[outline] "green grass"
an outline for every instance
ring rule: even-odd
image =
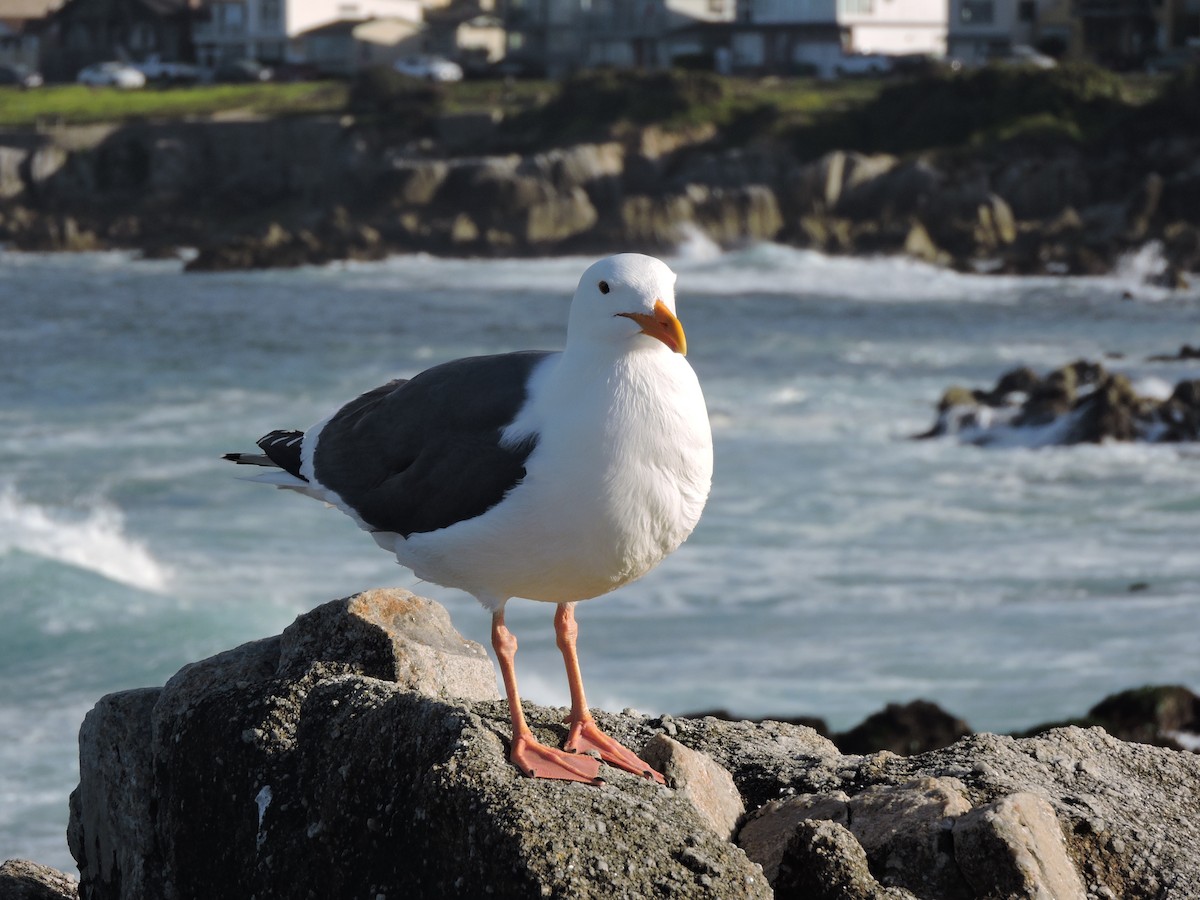
[[[723,78],[699,72],[587,72],[563,81],[474,81],[432,86],[400,79],[387,69],[387,78],[361,76],[354,82],[206,86],[128,91],[59,85],[28,91],[0,87],[0,127],[156,120],[238,114],[270,116],[355,113],[371,123],[429,134],[438,113],[495,110],[504,113],[503,135],[524,147],[608,138],[631,126],[656,125],[670,131],[714,124],[727,146],[764,138],[781,139],[809,157],[834,148],[897,153],[1006,144],[1012,141],[1081,144],[1123,130],[1139,116],[1154,114],[1167,125],[1179,117],[1178,106],[1194,118],[1200,75],[1173,79],[1117,75],[1084,66],[1065,66],[1049,72],[997,69],[905,80],[889,79]]]
[[[338,81],[286,84],[222,85],[124,91],[113,88],[91,88],[77,85],[53,86],[25,91],[14,88],[0,88],[0,126],[28,126],[43,123],[82,124],[152,119],[167,119],[235,113],[270,116],[339,113],[346,107],[347,86]]]

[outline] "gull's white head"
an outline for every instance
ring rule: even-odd
[[[568,344],[574,339],[614,344],[625,349],[661,349],[686,355],[686,341],[683,330],[675,313],[675,273],[659,259],[639,254],[625,253],[600,260],[588,268],[582,276],[572,301],[568,325]]]

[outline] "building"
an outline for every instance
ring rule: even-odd
[[[874,54],[899,55],[921,54],[943,56],[947,49],[948,17],[947,0],[838,0],[836,13],[839,26],[846,28],[847,40],[845,48],[848,52]]]
[[[62,4],[62,0],[0,0],[0,65],[21,66],[35,71],[41,68],[41,32],[46,24],[46,17]]]
[[[42,30],[42,67],[48,79],[71,80],[80,69],[91,63],[115,59],[140,60],[156,55],[161,60],[193,60],[192,23],[198,12],[198,0],[70,0],[49,16]]]
[[[322,75],[348,76],[363,68],[376,65],[390,65],[399,58],[419,54],[425,49],[424,42],[425,25],[419,21],[377,18],[361,20],[340,20],[303,32],[296,40],[299,54],[306,64],[314,68]]]
[[[193,33],[196,57],[200,64],[214,67],[224,61],[253,58],[268,64],[303,61],[298,40],[300,35],[320,26],[339,21],[363,22],[368,19],[377,19],[421,22],[423,17],[424,0],[204,0],[203,15],[197,20]],[[440,0],[425,0],[440,6]]]

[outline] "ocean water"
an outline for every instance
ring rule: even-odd
[[[723,706],[743,715],[818,715],[845,729],[890,701],[931,698],[981,730],[1007,731],[1081,713],[1108,693],[1144,683],[1200,684],[1196,639],[1200,608],[1200,449],[1194,446],[978,447],[908,438],[929,426],[941,391],[949,384],[986,385],[1017,364],[1046,370],[1080,357],[1102,359],[1154,390],[1200,374],[1200,364],[1144,361],[1200,337],[1200,294],[1147,288],[1144,277],[1162,263],[1151,248],[1100,280],[966,276],[895,259],[848,260],[767,245],[724,254],[697,242],[672,259],[692,362],[706,390],[716,441],[716,483],[704,518],[689,543],[642,581],[579,608],[581,657],[591,702],[605,708],[677,713]],[[64,837],[68,794],[77,781],[76,732],[84,713],[104,693],[161,683],[184,663],[275,632],[317,604],[375,586],[403,586],[445,602],[461,632],[486,644],[489,616],[468,596],[417,582],[342,515],[300,496],[244,482],[220,457],[275,427],[305,427],[365,388],[460,355],[562,346],[569,296],[587,260],[462,261],[415,257],[289,271],[186,275],[176,261],[135,261],[121,253],[46,256],[0,253],[0,859],[21,855],[72,871]],[[566,704],[567,694],[547,605],[510,602],[522,693],[537,703]]]

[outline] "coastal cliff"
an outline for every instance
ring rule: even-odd
[[[602,727],[647,757],[667,775],[667,787],[606,767],[602,787],[524,778],[507,761],[507,717],[484,649],[457,634],[441,606],[403,591],[373,591],[317,607],[281,633],[185,667],[164,686],[108,695],[88,714],[80,733],[80,785],[72,796],[69,838],[84,898],[289,897],[774,897],[953,900],[978,897],[1131,898],[1189,897],[1200,880],[1200,755],[1118,740],[1099,728],[1067,727],[1020,739],[980,733],[920,755],[846,755],[814,730],[795,724],[596,712]],[[545,741],[562,740],[562,710],[529,707],[531,725]],[[0,874],[0,896],[17,884],[33,884],[38,873],[17,866]]]
[[[367,106],[345,116],[128,123],[124,125],[48,128],[0,133],[0,238],[22,248],[54,250],[131,247],[156,255],[197,247],[192,269],[286,266],[418,251],[451,255],[514,256],[604,252],[632,247],[662,253],[698,237],[724,247],[752,241],[777,241],[834,253],[907,254],[933,263],[988,272],[1079,274],[1108,272],[1123,253],[1157,241],[1166,260],[1158,279],[1175,286],[1200,268],[1200,141],[1194,129],[1195,78],[1169,87],[1154,101],[1130,106],[1112,76],[1066,70],[1062,74],[996,72],[896,83],[860,110],[784,128],[777,108],[765,103],[729,121],[656,121],[653,110],[629,117],[633,102],[687,112],[715,89],[709,82],[662,76],[642,82],[571,85],[540,110],[504,118],[493,112],[450,112],[416,95],[399,106]]]

